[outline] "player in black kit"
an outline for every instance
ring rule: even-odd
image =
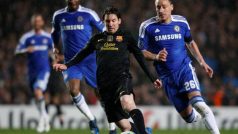
[[[136,59],[146,74],[153,83],[155,87],[160,88],[162,85],[161,81],[152,77],[145,64],[145,61],[142,53],[138,47],[137,48],[137,43],[130,33],[120,28],[119,27],[121,23],[121,16],[119,12],[116,8],[111,7],[106,9],[103,15],[103,19],[106,26],[106,31],[101,33],[97,34],[91,38],[86,47],[78,53],[75,57],[65,64],[55,64],[54,69],[58,71],[62,71],[78,63],[90,54],[96,50],[97,68],[97,81],[99,93],[101,100],[100,100],[103,106],[107,116],[109,122],[115,122],[119,128],[123,131],[128,131],[132,130],[138,134],[146,134],[143,115],[141,111],[137,109],[135,104],[134,99],[132,84],[132,78],[129,69],[130,65],[129,56],[132,52]],[[133,120],[134,124],[130,123],[128,119],[130,116]]]

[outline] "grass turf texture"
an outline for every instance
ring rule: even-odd
[[[210,133],[206,130],[183,130],[178,129],[180,130],[153,130],[153,134],[208,134]],[[54,130],[54,129],[47,133],[46,134],[90,134],[90,131],[87,129],[70,129],[58,130],[60,129]],[[30,129],[0,129],[0,134],[36,134],[38,133],[34,130]],[[232,130],[221,130],[221,134],[238,134],[238,129],[234,129]],[[108,134],[108,130],[107,130],[103,129],[105,130],[100,130],[100,134]],[[120,134],[119,130],[118,129],[118,134]],[[42,133],[44,134],[46,133]]]

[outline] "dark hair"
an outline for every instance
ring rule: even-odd
[[[174,1],[176,0],[169,0],[171,4],[174,4]]]
[[[167,0],[172,4],[176,3],[175,2],[175,0]]]
[[[105,15],[114,14],[116,15],[118,19],[121,19],[121,14],[117,8],[113,7],[107,7],[104,12],[102,18],[104,21],[105,17],[104,19]]]

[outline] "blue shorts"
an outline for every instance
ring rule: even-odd
[[[63,73],[65,83],[66,82],[67,82],[71,79],[76,79],[83,80],[81,79],[85,78],[87,85],[88,83],[91,87],[96,88],[97,88],[96,77],[96,70],[97,68],[96,63],[92,63],[88,64],[79,64],[72,66],[65,71]]]
[[[30,78],[29,76],[30,80],[29,80],[30,82],[30,86],[32,90],[34,90],[38,88],[42,90],[43,92],[47,89],[47,85],[49,80],[50,72],[50,70],[41,70],[41,71],[36,73],[35,75],[34,73],[34,76],[30,74]]]
[[[169,100],[175,107],[178,112],[180,112],[186,109],[189,105],[188,93],[195,91],[199,91],[200,93],[200,88],[199,84],[194,68],[191,64],[192,63],[182,65],[182,67],[178,70],[167,76],[163,78],[162,79],[162,80],[166,94]]]

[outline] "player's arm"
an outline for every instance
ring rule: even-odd
[[[98,31],[102,32],[105,31],[105,25],[104,24],[100,19],[98,15],[95,11],[91,11],[91,24],[95,26],[98,30]]]
[[[93,43],[89,42],[86,46],[85,48],[84,48],[79,52],[70,60],[66,63],[64,64],[54,64],[53,67],[56,71],[61,71],[65,70],[70,67],[79,63],[86,57],[90,54],[95,50],[95,45],[94,47]]]
[[[166,49],[161,50],[159,53],[153,53],[149,51],[148,52],[149,44],[149,33],[146,28],[145,23],[142,23],[139,30],[139,34],[138,45],[139,47],[142,51],[145,58],[146,59],[152,61],[166,61],[167,55],[168,54],[166,50]]]
[[[142,50],[144,56],[147,60],[156,61],[166,61],[166,60],[168,53],[166,49],[165,48],[162,50],[158,52],[160,53],[156,54],[152,53],[151,52],[146,50]]]
[[[26,35],[23,35],[20,39],[19,43],[16,48],[15,51],[15,53],[16,55],[21,54],[28,53],[29,52],[30,53],[35,51],[33,50],[35,50],[33,46],[29,46],[25,45],[28,44],[26,42],[27,38]]]
[[[151,81],[151,82],[155,82],[156,81],[155,77],[152,76],[148,69],[146,65],[145,59],[141,51],[137,45],[137,43],[135,39],[129,34],[128,38],[129,40],[128,48],[130,52],[132,52],[135,58],[143,70],[149,78]]]
[[[207,64],[204,59],[198,47],[196,42],[193,40],[189,43],[187,43],[187,46],[189,50],[193,56],[205,70],[207,74],[208,74],[211,79],[213,75],[213,71],[212,68],[208,65]]]
[[[53,16],[52,26],[51,37],[53,41],[54,46],[53,49],[53,54],[54,52],[57,56],[60,52],[59,51],[61,50],[60,43],[60,35],[61,37],[60,29],[60,25],[58,20],[57,17],[56,12]]]

